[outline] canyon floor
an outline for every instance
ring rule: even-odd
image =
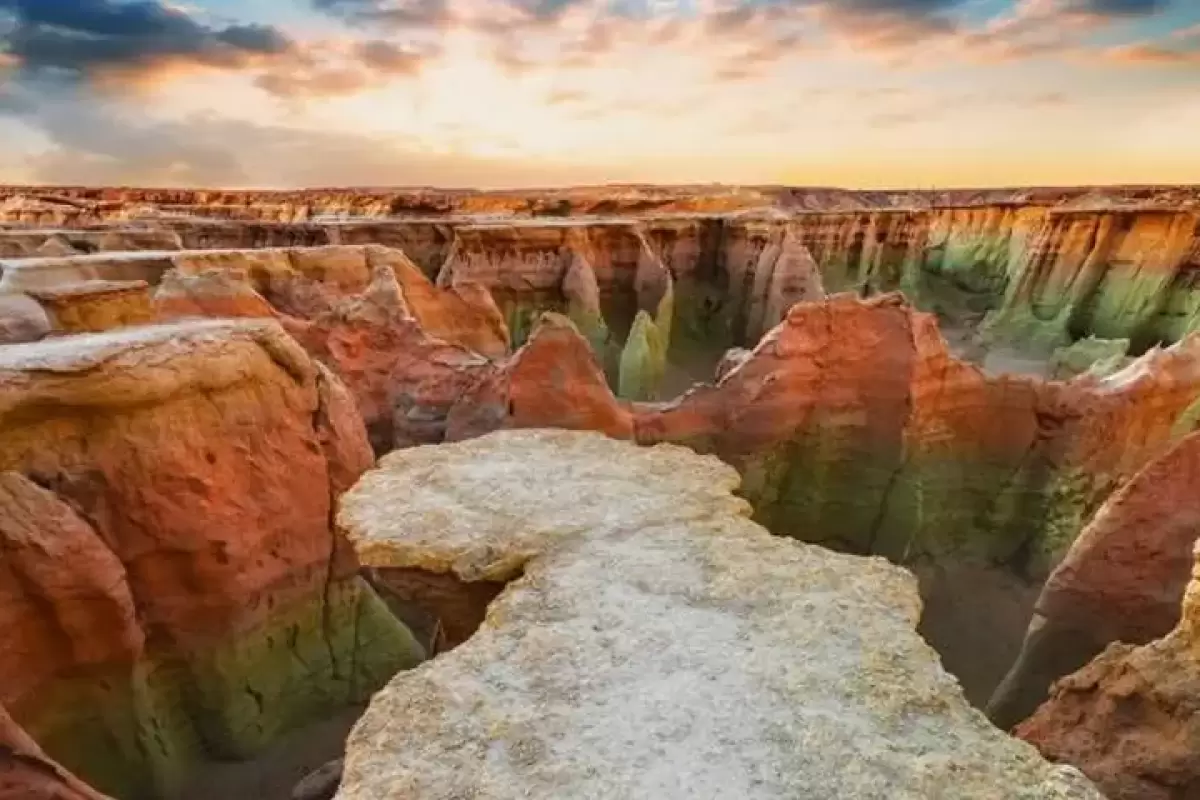
[[[288,192],[23,186],[0,189],[0,625],[9,647],[0,657],[0,798],[155,800],[423,797],[1001,797],[1172,800],[1200,793],[1200,665],[1192,549],[1200,527],[1200,191],[1192,187],[1033,188],[938,192],[742,187],[607,186],[525,192],[330,189]]]

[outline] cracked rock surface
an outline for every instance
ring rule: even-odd
[[[1033,749],[987,724],[914,630],[921,610],[914,578],[881,559],[843,555],[770,534],[748,519],[749,505],[732,494],[740,479],[730,466],[670,444],[641,448],[593,433],[521,429],[459,443],[393,452],[343,497],[337,522],[368,566],[418,568],[467,580],[510,580],[476,634],[462,646],[392,680],[380,691],[348,740],[340,800],[395,798],[866,798],[1101,798],[1077,770],[1049,765]]]

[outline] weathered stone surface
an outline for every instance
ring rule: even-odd
[[[110,281],[94,280],[49,287],[35,287],[28,290],[29,295],[37,300],[49,314],[55,331],[64,333],[97,332],[151,322],[155,317],[149,286],[145,281]]]
[[[1035,744],[1048,758],[1077,765],[1093,779],[1111,800],[1173,800],[1192,797],[1200,790],[1200,720],[1196,700],[1200,691],[1200,550],[1198,547],[1178,626],[1165,637],[1142,647],[1115,643],[1088,666],[1054,684],[1050,699],[1016,729],[1017,735]]]
[[[750,508],[731,494],[739,479],[730,467],[673,446],[639,448],[594,434],[554,431],[503,432],[460,444],[393,452],[344,496],[338,518],[364,562],[453,574],[463,580],[514,580],[493,604],[479,632],[461,647],[395,679],[377,695],[349,738],[339,798],[413,797],[540,798],[843,797],[1100,798],[1077,772],[1047,764],[1030,748],[994,729],[971,707],[914,629],[920,606],[912,577],[879,559],[859,559],[772,536],[746,518]]]
[[[426,333],[436,338],[464,346],[489,358],[502,358],[509,352],[509,334],[503,316],[485,287],[473,281],[463,280],[456,281],[446,288],[436,287],[402,251],[371,246],[366,253],[373,268],[386,265],[394,272],[408,307]]]
[[[0,651],[0,702],[48,755],[93,785],[124,800],[167,796],[208,759],[236,760],[252,755],[282,733],[367,697],[385,678],[420,659],[420,648],[356,574],[356,560],[330,529],[332,503],[373,460],[360,419],[348,393],[275,324],[267,322],[199,321],[67,337],[0,348],[0,525],[8,574],[0,583],[0,629],[9,645]]]
[[[1120,339],[1112,340],[1089,337],[1053,351],[1048,370],[1049,377],[1056,379],[1069,379],[1088,372],[1101,376],[1110,374],[1128,365],[1133,359],[1127,356],[1130,344],[1129,339]]]
[[[291,794],[291,800],[332,800],[336,793],[342,772],[342,762],[340,758],[329,762],[308,775],[296,785]]]
[[[385,452],[396,446],[438,442],[444,437],[447,414],[477,380],[495,368],[487,358],[465,348],[427,335],[413,315],[392,269],[382,264],[375,269],[371,284],[359,295],[336,302],[331,309],[307,320],[284,318],[282,323],[303,347],[343,379],[354,396],[376,452]]]
[[[274,317],[276,312],[263,296],[254,289],[245,270],[236,268],[224,269],[208,269],[193,273],[185,273],[175,269],[167,271],[155,291],[153,300],[158,315],[163,321],[189,317]]]
[[[482,374],[454,405],[447,418],[446,439],[453,442],[505,428],[553,427],[577,430],[596,430],[617,438],[633,439],[633,417],[629,410],[619,403],[605,381],[605,376],[587,342],[569,319],[558,314],[544,313],[528,342],[512,358],[495,370]]]
[[[1200,433],[1194,433],[1147,466],[1111,496],[1086,527],[1043,587],[1020,657],[990,703],[989,714],[1006,729],[1028,716],[1046,698],[1051,682],[1084,666],[1110,643],[1145,644],[1170,632],[1178,622],[1181,597],[1190,575],[1192,547],[1200,533]]]
[[[105,253],[56,257],[0,260],[0,291],[24,291],[37,288],[51,288],[68,284],[95,280],[112,281],[142,281],[156,286],[164,272],[173,267],[172,253],[164,251]]]
[[[643,409],[637,418],[639,441],[676,441],[719,456],[744,472],[747,495],[772,531],[824,540],[852,550],[879,553],[902,561],[953,556],[1007,564],[1024,552],[1023,568],[1046,574],[1111,489],[1169,446],[1178,425],[1193,426],[1186,413],[1200,395],[1200,337],[1148,355],[1118,374],[1061,384],[1014,376],[991,377],[950,355],[931,315],[917,313],[896,294],[863,301],[841,294],[823,302],[798,304],[738,368],[724,373],[716,385],[701,385],[673,402]]]

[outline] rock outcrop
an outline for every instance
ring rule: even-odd
[[[1088,774],[1111,800],[1171,800],[1195,796],[1200,789],[1200,754],[1194,744],[1200,739],[1200,717],[1196,699],[1200,694],[1200,551],[1198,547],[1178,626],[1163,638],[1141,647],[1116,643],[1086,667],[1054,684],[1050,700],[1017,728],[1017,735],[1035,744],[1049,758],[1074,764]]]
[[[344,497],[337,519],[365,563],[453,575],[461,581],[509,581],[477,633],[459,648],[395,679],[375,697],[348,740],[340,800],[403,795],[410,798],[693,797],[1100,798],[1077,771],[1044,763],[1033,749],[1000,733],[972,708],[914,629],[920,606],[912,576],[880,559],[859,559],[773,536],[747,519],[749,507],[732,494],[739,477],[721,462],[670,446],[639,448],[592,433],[523,431],[499,433],[462,443],[390,453]]]
[[[198,321],[68,337],[0,348],[0,535],[5,553],[0,584],[0,625],[7,641],[0,657],[0,702],[44,752],[89,783],[124,800],[169,796],[209,759],[232,760],[248,757],[285,732],[365,698],[389,676],[421,659],[420,647],[358,575],[355,559],[329,527],[335,498],[373,461],[359,416],[346,389],[271,322]]]
[[[155,317],[149,286],[145,281],[86,281],[51,287],[30,288],[27,293],[39,302],[49,315],[54,331],[60,333],[98,332],[151,322]]]
[[[552,427],[575,430],[595,430],[616,438],[632,439],[634,435],[633,414],[615,398],[587,341],[567,317],[546,312],[526,344],[510,359],[497,369],[483,375],[456,401],[447,418],[446,440],[456,441],[507,428]]]
[[[1181,599],[1190,574],[1193,544],[1200,535],[1200,498],[1195,490],[1200,480],[1200,433],[1193,433],[1146,467],[1114,493],[1092,519],[1043,586],[1020,656],[990,702],[989,713],[1000,726],[1008,728],[1028,716],[1045,698],[1052,682],[1084,666],[1110,643],[1145,644],[1168,633],[1178,624]]]
[[[414,316],[395,274],[387,266],[378,266],[370,285],[358,296],[337,302],[328,310],[306,320],[284,319],[285,328],[313,355],[342,377],[355,397],[376,453],[398,447],[441,441],[445,434],[446,418],[453,406],[479,378],[495,368],[491,361],[470,349],[429,336]]]
[[[969,557],[1043,574],[1064,554],[1086,519],[1115,486],[1168,446],[1177,425],[1189,426],[1187,411],[1200,396],[1200,338],[1151,354],[1111,378],[1086,377],[1067,385],[1014,376],[991,377],[949,354],[932,316],[916,312],[896,294],[865,301],[841,294],[821,303],[801,304],[716,384],[699,386],[672,402],[643,408],[637,416],[639,441],[676,441],[718,455],[745,475],[745,491],[765,523],[775,532],[813,538],[853,551],[878,553],[908,564],[926,558]]]

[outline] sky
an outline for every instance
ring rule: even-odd
[[[365,186],[519,187],[616,182],[781,184],[873,188],[1200,182],[1200,0],[0,0],[0,182],[258,188]]]

